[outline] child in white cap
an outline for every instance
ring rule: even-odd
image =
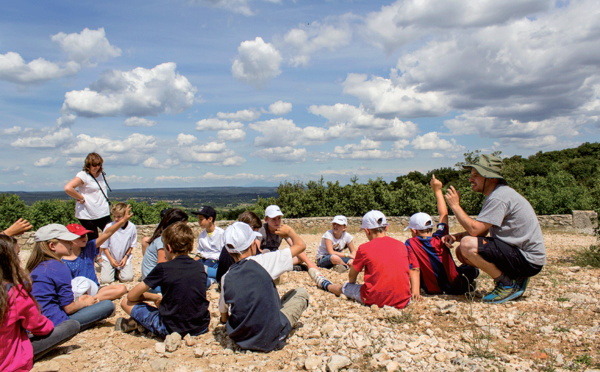
[[[348,274],[348,281],[344,285],[334,284],[314,270],[309,270],[309,274],[316,281],[319,288],[333,293],[337,296],[343,293],[347,297],[367,306],[375,305],[382,307],[387,305],[401,309],[407,306],[411,299],[411,284],[419,280],[418,273],[410,272],[410,265],[415,263],[414,255],[410,254],[403,243],[386,235],[388,224],[383,213],[379,211],[373,210],[363,216],[361,226],[364,230],[369,242],[360,245]],[[364,270],[364,284],[356,284],[358,274]]]
[[[347,225],[347,218],[342,215],[336,215],[332,221],[332,228],[323,234],[320,244],[318,248],[316,258],[318,267],[330,269],[332,268],[336,271],[341,272],[346,272],[351,264],[355,256],[356,250],[353,243],[353,236],[346,231]]]
[[[475,288],[476,284],[475,279],[479,274],[479,269],[465,264],[457,267],[447,246],[442,242],[442,238],[449,234],[448,223],[448,211],[442,191],[442,182],[436,179],[434,174],[430,183],[436,199],[439,218],[436,231],[433,233],[433,220],[430,215],[420,212],[414,214],[410,217],[409,224],[404,230],[410,230],[412,237],[404,242],[408,249],[412,251],[417,260],[417,266],[412,268],[420,271],[420,280],[412,288],[413,296],[420,296],[420,288],[424,289],[427,294],[463,294]]]
[[[284,347],[286,337],[308,305],[309,296],[305,288],[297,288],[286,293],[281,299],[273,281],[285,272],[293,270],[292,258],[305,250],[306,245],[290,226],[283,225],[275,232],[279,237],[292,239],[291,247],[259,255],[255,255],[259,233],[254,231],[249,225],[243,222],[236,222],[225,229],[225,246],[235,262],[221,279],[221,293],[219,301],[219,308],[222,323],[226,323],[226,329],[229,337],[243,349],[267,352]]]

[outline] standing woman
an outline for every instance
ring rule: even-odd
[[[78,173],[64,188],[65,192],[77,201],[75,211],[75,217],[79,220],[81,225],[92,232],[88,234],[88,240],[92,240],[98,238],[98,228],[103,230],[107,223],[111,222],[109,201],[107,195],[107,185],[103,171],[103,158],[98,154],[94,152],[88,154],[85,160],[83,170]]]

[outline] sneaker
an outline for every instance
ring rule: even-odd
[[[316,284],[320,289],[327,290],[328,286],[332,284],[332,283],[323,276],[320,272],[320,271],[314,268],[310,268],[308,272],[311,278]]]
[[[495,288],[490,293],[483,297],[482,301],[488,303],[500,304],[518,297],[519,286],[516,281],[513,280],[510,286],[505,286],[500,283],[497,283]]]
[[[115,325],[115,330],[120,331],[124,333],[128,333],[138,329],[138,324],[135,320],[131,318],[127,319],[122,317],[120,317],[116,320]]]
[[[522,297],[528,285],[530,278],[531,277],[529,277],[519,280],[516,281],[516,282],[518,286],[519,287],[517,293],[516,291],[516,295],[515,299],[518,298]]]
[[[302,266],[300,265],[293,265],[293,271],[303,271],[302,268]]]
[[[339,273],[344,273],[348,271],[348,266],[339,264],[335,265],[334,264],[333,270]]]

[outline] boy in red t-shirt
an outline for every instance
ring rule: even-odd
[[[416,259],[403,243],[386,235],[388,224],[382,212],[374,210],[364,215],[361,226],[364,230],[369,241],[359,246],[354,260],[350,268],[348,281],[344,285],[334,284],[329,281],[316,270],[310,269],[309,273],[319,288],[333,293],[337,296],[343,293],[347,297],[365,305],[370,306],[374,304],[380,307],[387,305],[401,309],[407,306],[411,299],[411,284],[418,285],[419,275],[418,271],[410,269],[411,265],[416,265]],[[356,280],[359,273],[364,270],[364,284],[357,284]],[[421,296],[414,296],[413,300],[419,300]]]

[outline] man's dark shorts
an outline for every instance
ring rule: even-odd
[[[521,279],[533,276],[540,272],[543,266],[533,264],[526,260],[519,249],[500,240],[489,237],[478,237],[478,254],[485,260],[496,265],[503,273],[512,279]]]

